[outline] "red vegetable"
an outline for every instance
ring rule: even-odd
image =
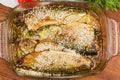
[[[21,4],[27,2],[40,1],[38,0],[18,0],[19,4]]]

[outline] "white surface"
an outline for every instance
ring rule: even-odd
[[[0,0],[0,3],[6,6],[13,8],[18,5],[18,0]]]

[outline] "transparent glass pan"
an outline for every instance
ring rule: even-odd
[[[3,25],[4,27],[2,33],[4,34],[2,42],[3,44],[3,50],[1,50],[5,53],[1,55],[1,57],[8,61],[11,68],[14,71],[19,75],[22,76],[35,77],[39,78],[43,77],[48,78],[71,78],[82,77],[97,74],[103,70],[106,66],[108,62],[111,57],[117,55],[118,53],[118,33],[119,31],[118,26],[115,20],[108,18],[105,13],[103,9],[96,4],[94,3],[75,1],[42,1],[40,2],[35,2],[27,3],[19,5],[13,9],[13,10],[9,15],[8,19]],[[103,42],[102,43],[102,52],[100,56],[101,57],[101,61],[100,63],[95,69],[91,70],[87,70],[79,72],[72,74],[62,74],[58,75],[54,74],[44,74],[37,76],[39,75],[22,74],[18,72],[14,66],[13,59],[14,54],[12,50],[13,50],[12,37],[13,39],[13,26],[11,25],[15,16],[16,15],[24,11],[29,10],[35,7],[46,5],[55,5],[53,4],[58,5],[64,5],[69,7],[73,7],[85,9],[93,11],[96,14],[101,26],[102,38]]]

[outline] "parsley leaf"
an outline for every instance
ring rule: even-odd
[[[115,11],[117,11],[118,8],[120,8],[120,0],[87,0],[90,2],[94,2],[98,4],[103,7],[104,7],[108,10]]]

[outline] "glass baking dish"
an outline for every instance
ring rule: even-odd
[[[27,3],[19,5],[13,9],[13,10],[9,15],[8,20],[2,24],[0,25],[4,26],[2,32],[2,34],[5,36],[2,36],[2,45],[1,45],[3,48],[1,53],[5,53],[0,55],[2,56],[1,57],[8,61],[11,68],[14,72],[21,76],[35,77],[38,78],[74,78],[87,76],[97,74],[101,72],[106,66],[108,62],[111,57],[117,55],[118,53],[118,35],[119,31],[118,26],[116,21],[107,17],[104,11],[101,7],[94,3],[90,3],[85,1],[59,1],[51,0],[53,1],[49,1],[33,2]],[[63,72],[55,73],[49,73],[51,72],[46,73],[42,72],[42,73],[38,71],[40,73],[36,73],[33,75],[30,74],[32,73],[31,69],[27,69],[28,73],[22,73],[19,69],[18,71],[17,67],[14,62],[14,58],[15,52],[13,52],[15,44],[14,46],[13,41],[13,34],[14,28],[13,30],[13,25],[12,25],[16,16],[18,16],[18,14],[27,11],[31,11],[33,8],[42,6],[46,6],[49,5],[58,5],[56,6],[63,5],[68,7],[81,8],[79,9],[90,10],[93,14],[93,16],[95,16],[99,22],[100,23],[100,27],[102,39],[102,49],[99,56],[100,63],[96,67],[92,69],[88,69],[77,71],[72,72],[68,73],[61,73]],[[69,70],[68,68],[67,72]],[[25,72],[25,71],[26,70],[22,71]],[[19,24],[18,22],[17,24]]]

